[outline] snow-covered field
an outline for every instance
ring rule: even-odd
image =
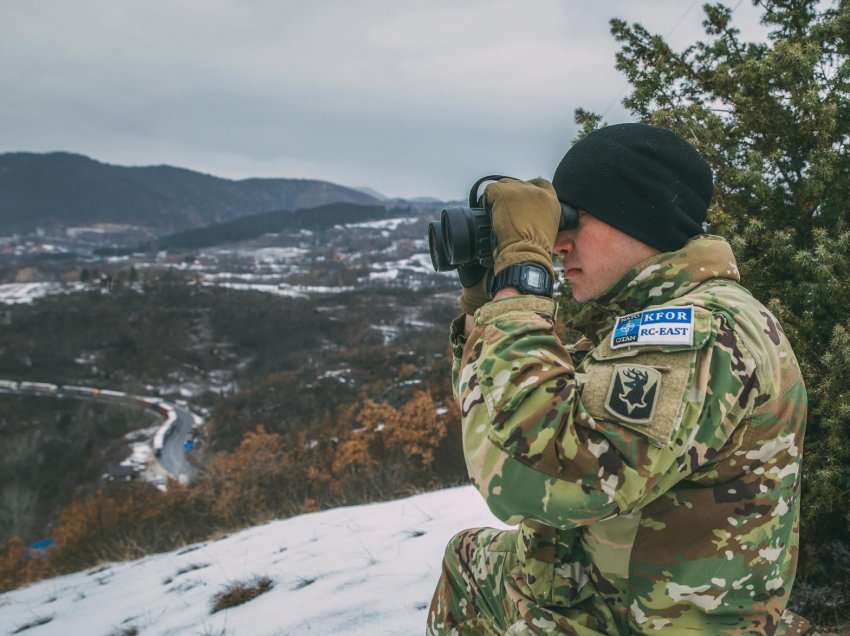
[[[346,224],[337,227],[356,228],[362,228],[395,231],[400,225],[416,223],[419,219],[415,217],[397,217],[395,218]]]
[[[277,234],[269,234],[233,245],[209,247],[189,253],[160,251],[155,255],[140,254],[102,259],[98,261],[86,260],[85,266],[96,269],[103,264],[122,264],[120,268],[132,265],[137,271],[174,269],[189,273],[196,283],[238,290],[249,290],[285,297],[306,298],[344,293],[365,287],[413,290],[440,289],[454,282],[455,272],[435,272],[432,267],[426,237],[428,219],[438,217],[436,210],[431,216],[416,215],[337,225],[317,233],[307,230]],[[37,282],[0,284],[0,305],[27,304],[46,296],[96,290],[106,294],[112,289],[101,280],[97,282],[81,283]],[[137,291],[143,294],[143,287],[138,285]]]
[[[92,288],[84,283],[55,283],[43,282],[41,283],[13,283],[0,285],[0,304],[28,304],[39,298],[51,295],[77,292]]]
[[[251,528],[221,539],[130,562],[117,563],[42,582],[0,596],[0,633],[8,634],[28,624],[50,620],[21,632],[29,636],[73,636],[84,634],[103,636],[137,633],[144,636],[221,636],[348,635],[379,636],[423,634],[428,604],[439,576],[442,554],[447,541],[461,529],[480,526],[505,527],[490,514],[477,491],[469,486],[428,493],[397,501],[322,511]],[[256,576],[271,578],[274,588],[243,605],[210,615],[211,598],[229,583],[249,580]]]
[[[280,283],[272,285],[266,284],[226,283],[217,283],[217,287],[239,290],[250,290],[282,296],[289,297],[298,297],[305,298],[313,294],[328,294],[350,292],[356,288],[349,286],[336,286],[338,287],[322,286],[291,285],[284,283]],[[212,283],[203,282],[204,285],[212,285]]]

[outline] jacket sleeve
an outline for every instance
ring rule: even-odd
[[[750,400],[741,398],[748,372],[754,378],[754,363],[739,361],[739,375],[730,373],[730,360],[713,346],[717,329],[709,311],[701,310],[692,347],[631,347],[627,352],[597,347],[577,374],[567,351],[554,332],[554,302],[539,297],[519,296],[488,303],[475,314],[476,326],[464,342],[455,322],[452,327],[454,393],[461,410],[464,455],[470,476],[496,516],[511,525],[529,517],[563,529],[589,524],[612,515],[641,508],[679,482],[724,445],[736,422],[750,410]],[[624,421],[607,410],[618,373],[637,372],[658,377],[650,420],[636,423]],[[718,391],[707,391],[712,374]]]

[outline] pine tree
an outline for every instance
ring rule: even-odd
[[[705,39],[676,52],[661,38],[640,25],[612,19],[610,31],[620,46],[615,66],[627,76],[632,91],[622,102],[638,120],[672,129],[696,146],[710,163],[715,175],[715,197],[709,213],[713,233],[728,237],[737,256],[744,284],[779,317],[800,361],[809,392],[809,416],[804,457],[802,541],[797,607],[816,614],[831,604],[850,612],[850,588],[841,589],[835,578],[836,555],[850,555],[850,348],[850,59],[850,1],[754,0],[769,32],[766,42],[743,42],[733,23],[733,10],[719,3],[703,5]],[[579,108],[575,116],[583,136],[603,123],[599,115]]]

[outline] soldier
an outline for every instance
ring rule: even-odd
[[[806,414],[806,390],[792,349],[775,317],[741,285],[735,259],[726,240],[702,232],[713,188],[711,169],[692,146],[672,132],[643,124],[624,124],[598,129],[574,145],[559,164],[552,182],[503,180],[486,187],[485,196],[497,241],[493,276],[462,292],[463,315],[451,325],[453,391],[461,410],[464,454],[470,477],[497,518],[518,528],[507,531],[483,528],[462,531],[449,542],[428,618],[428,634],[579,634],[803,634],[808,624],[785,609],[795,574],[798,550],[800,470]],[[552,253],[563,259],[565,277],[582,309],[568,321],[586,337],[568,347],[555,334]],[[559,200],[581,211],[577,228],[558,232]]]

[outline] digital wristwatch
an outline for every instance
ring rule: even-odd
[[[490,291],[493,297],[499,290],[509,287],[515,288],[521,293],[552,297],[554,285],[553,277],[545,266],[535,262],[522,262],[507,267],[495,275],[492,281]]]

